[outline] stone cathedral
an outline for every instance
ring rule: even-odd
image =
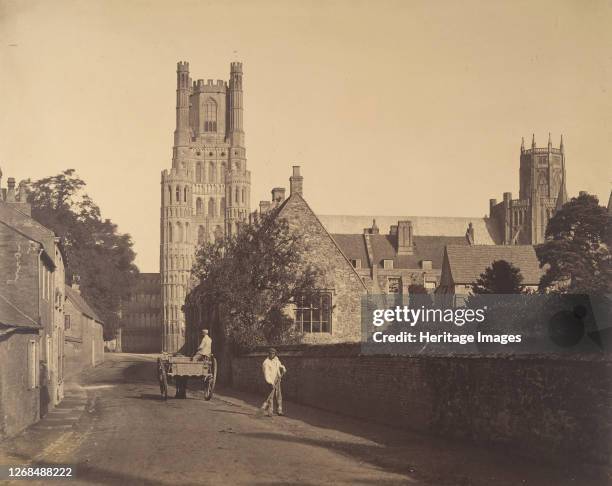
[[[243,111],[242,62],[231,62],[229,82],[222,80],[191,80],[188,62],[179,62],[177,66],[176,125],[171,169],[162,171],[161,186],[160,270],[162,301],[162,350],[168,352],[177,352],[184,345],[185,323],[182,307],[190,286],[190,273],[197,244],[235,233],[240,223],[247,220],[250,210],[250,173],[247,169],[243,124]]]

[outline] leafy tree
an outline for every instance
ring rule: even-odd
[[[68,169],[57,175],[34,181],[24,181],[28,196],[28,201],[32,206],[32,216],[43,225],[54,231],[61,238],[66,256],[66,276],[69,283],[76,274],[80,277],[80,286],[82,295],[99,314],[105,324],[105,338],[113,337],[119,322],[121,301],[129,295],[130,289],[138,270],[134,263],[133,243],[129,234],[118,233],[117,226],[108,219],[102,219],[100,209],[84,191],[86,183],[76,175],[74,169]]]
[[[293,342],[296,337],[292,319],[285,312],[288,305],[296,303],[297,299],[316,292],[316,281],[320,273],[318,269],[305,261],[304,256],[308,248],[301,233],[292,227],[274,210],[263,215],[255,222],[243,225],[237,236],[205,244],[198,249],[192,275],[200,283],[188,294],[185,307],[196,306],[207,308],[217,307],[223,332],[233,346],[242,351],[272,342]]]
[[[414,308],[420,308],[421,306],[428,307],[433,307],[433,300],[431,295],[423,285],[419,284],[412,284],[408,286],[409,300],[409,307]]]
[[[612,243],[610,217],[606,208],[600,205],[596,196],[583,193],[577,197],[573,198],[560,209],[549,221],[546,231],[546,241],[535,249],[541,265],[546,271],[540,282],[540,291],[553,290],[564,293],[609,293],[612,289],[612,276],[610,247]]]
[[[475,294],[516,294],[524,292],[521,285],[523,278],[519,269],[510,263],[504,260],[496,260],[481,274],[479,278],[472,286],[472,292]]]

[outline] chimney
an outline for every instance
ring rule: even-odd
[[[262,215],[268,212],[271,208],[271,202],[269,201],[260,201],[259,208],[260,208],[260,212]]]
[[[472,222],[470,222],[466,231],[466,235],[465,235],[469,245],[472,246],[475,244],[474,241],[474,230]]]
[[[397,230],[397,248],[398,254],[413,254],[413,229],[411,221],[405,220],[403,221],[398,221]]]
[[[282,203],[285,199],[285,188],[281,187],[277,187],[272,189],[271,194],[272,192],[272,200],[273,202],[278,204]]]
[[[376,221],[377,220],[373,219],[372,226],[369,228],[364,228],[364,234],[379,234],[379,229],[376,223]]]
[[[303,197],[303,178],[300,174],[300,166],[293,166],[293,174],[290,178],[290,195],[297,194]]]
[[[71,288],[77,293],[80,294],[80,276],[76,275],[73,275],[72,280]]]
[[[12,176],[7,179],[7,185],[6,202],[16,202],[15,193],[15,180]]]

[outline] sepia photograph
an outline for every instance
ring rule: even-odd
[[[133,486],[412,485],[419,486],[606,486],[612,477],[612,0],[0,0],[0,484]]]

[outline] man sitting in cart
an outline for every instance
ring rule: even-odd
[[[202,337],[201,341],[196,353],[191,360],[196,361],[206,361],[210,360],[212,353],[212,340],[209,336],[209,332],[208,329],[202,329],[201,333]]]

